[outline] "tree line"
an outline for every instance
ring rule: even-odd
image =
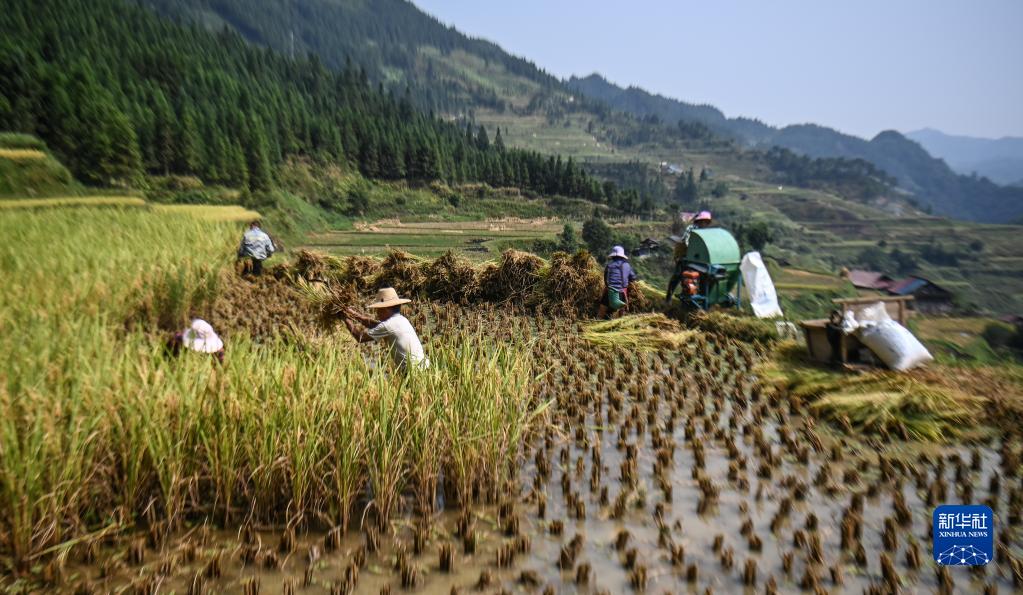
[[[331,70],[347,69],[354,65],[365,69],[374,83],[380,81],[400,91],[407,85],[412,88],[415,105],[423,109],[454,114],[476,106],[505,109],[505,102],[491,88],[465,81],[457,82],[434,71],[434,54],[419,51],[423,47],[433,48],[443,56],[460,50],[499,65],[510,74],[526,77],[545,86],[557,85],[557,80],[528,61],[509,55],[494,43],[469,37],[427,15],[407,0],[375,0],[368,2],[315,0],[138,0],[165,15],[180,20],[202,22],[218,19],[241,33],[248,41],[273,48],[285,55],[301,56],[308,52],[317,53]]]
[[[398,97],[371,82],[364,69],[350,68],[335,73],[313,55],[294,60],[270,49],[255,47],[233,31],[214,33],[161,18],[145,7],[114,0],[10,0],[0,17],[0,129],[38,134],[80,179],[92,184],[132,184],[145,174],[195,175],[207,181],[259,190],[274,186],[276,167],[292,154],[350,163],[371,178],[485,183],[584,198],[610,204],[619,204],[620,190],[587,174],[573,160],[505,147],[498,130],[493,141],[484,127],[446,122],[416,109],[410,90]]]
[[[846,197],[863,200],[873,199],[884,194],[896,184],[896,180],[869,162],[863,159],[831,158],[812,158],[781,147],[773,147],[763,153],[763,159],[771,169],[776,182],[788,185],[833,190]]]

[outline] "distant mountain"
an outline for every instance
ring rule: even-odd
[[[510,55],[494,43],[470,37],[443,24],[405,0],[137,0],[172,18],[196,23],[210,30],[233,29],[246,39],[296,57],[311,54],[333,69],[350,63],[362,67],[372,81],[426,109],[454,118],[486,111],[524,119],[542,114],[548,123],[567,122],[566,115],[572,113],[593,125],[603,136],[598,142],[630,146],[663,141],[667,130],[646,124],[656,119],[672,128],[679,121],[702,124],[714,134],[748,147],[784,147],[811,157],[864,159],[895,177],[901,187],[915,194],[919,203],[941,214],[998,222],[1023,216],[1023,193],[1016,189],[1001,189],[983,180],[960,177],[913,142],[892,131],[868,141],[819,126],[801,125],[778,129],[749,118],[729,118],[713,106],[689,104],[634,88],[622,89],[597,75],[566,81],[556,79],[529,61]],[[636,122],[608,124],[609,111],[635,116]],[[706,137],[699,142],[716,142]]]
[[[663,122],[672,123],[682,120],[700,122],[717,133],[748,142],[760,142],[768,139],[775,130],[760,121],[744,118],[728,118],[716,107],[704,104],[700,105],[688,103],[648,92],[640,88],[632,86],[623,88],[609,82],[600,75],[595,73],[583,78],[572,77],[566,82],[569,87],[592,98],[602,101],[617,109],[642,117],[655,116]]]
[[[635,87],[624,89],[596,74],[583,78],[573,78],[568,81],[570,87],[604,101],[614,108],[640,116],[655,116],[666,121],[687,120],[700,122],[747,145],[762,146],[779,146],[812,157],[834,157],[866,160],[895,178],[901,188],[914,194],[917,201],[937,213],[953,217],[989,222],[1005,222],[1023,217],[1023,193],[1018,188],[999,186],[986,179],[957,174],[944,162],[931,156],[921,145],[895,131],[884,131],[870,141],[815,124],[801,124],[775,128],[756,120],[744,118],[728,118],[719,110],[711,106],[696,105],[650,93]]]
[[[999,184],[1016,185],[1023,180],[1023,137],[1004,137],[997,139],[981,138],[946,134],[937,130],[927,128],[907,133],[907,137],[918,142],[931,154],[945,160],[953,169],[962,174],[969,175],[975,173],[980,176],[984,176]]]

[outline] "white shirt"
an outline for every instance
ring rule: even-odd
[[[394,314],[386,320],[367,330],[367,334],[376,341],[383,341],[387,344],[396,365],[403,368],[408,359],[419,369],[429,368],[429,361],[426,357],[421,343],[415,330],[407,318],[400,314]]]

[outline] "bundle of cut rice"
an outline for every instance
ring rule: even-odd
[[[612,320],[587,324],[583,328],[582,337],[597,346],[607,348],[623,348],[647,351],[656,351],[662,349],[677,349],[688,343],[697,335],[696,331],[682,329],[679,323],[661,314],[639,314],[623,316]]]
[[[418,295],[423,292],[427,278],[423,261],[407,252],[399,250],[392,250],[382,262],[380,270],[376,278],[376,286],[381,287],[392,287],[401,295],[405,296]]]
[[[503,252],[499,263],[495,266],[486,266],[480,274],[481,297],[486,300],[495,302],[516,301],[520,303],[531,293],[538,280],[539,271],[544,265],[544,261],[539,257],[529,253],[509,249]]]
[[[450,251],[425,266],[426,281],[425,288],[428,296],[434,299],[451,301],[463,304],[468,304],[479,296],[481,290],[479,278],[479,274],[468,259],[457,257]]]

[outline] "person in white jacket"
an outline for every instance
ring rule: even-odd
[[[258,221],[253,221],[243,236],[238,252],[239,259],[248,258],[251,260],[252,266],[251,270],[252,274],[257,276],[261,274],[263,261],[270,257],[276,250],[271,237],[261,229]]]

